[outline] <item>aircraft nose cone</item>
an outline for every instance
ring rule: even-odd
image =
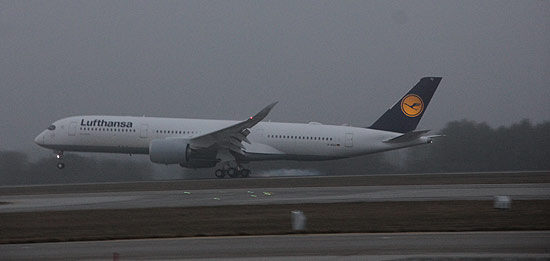
[[[34,142],[39,145],[43,145],[44,143],[43,135],[41,134],[39,134],[39,135],[35,137]]]

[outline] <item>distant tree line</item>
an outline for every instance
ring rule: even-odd
[[[294,173],[317,175],[345,175],[403,173],[455,172],[488,171],[539,170],[550,170],[550,122],[533,125],[528,119],[507,127],[492,128],[485,123],[478,123],[467,120],[449,122],[442,130],[433,133],[447,135],[444,137],[438,138],[430,145],[348,159],[318,162],[304,162],[282,161],[250,163],[254,175],[265,173],[290,175]],[[25,153],[10,151],[0,152],[0,185],[43,184],[93,182],[142,181],[155,179],[155,171],[179,171],[171,177],[182,177],[181,172],[188,178],[213,178],[213,169],[183,170],[176,168],[168,168],[154,169],[148,160],[126,160],[91,157],[86,154],[66,154],[64,159],[67,164],[66,168],[60,171],[55,166],[56,160],[50,157],[31,162]],[[171,175],[159,175],[165,177]]]
[[[429,149],[421,148],[410,148],[406,165],[409,172],[457,172],[480,171],[503,171],[526,170],[550,170],[550,121],[534,125],[527,119],[507,127],[492,128],[485,123],[478,123],[466,120],[449,122],[441,132],[447,136],[436,140]]]

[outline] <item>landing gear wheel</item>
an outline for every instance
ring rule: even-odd
[[[57,165],[58,170],[59,169],[63,169],[65,166],[65,164],[61,162],[58,162]]]
[[[240,172],[240,176],[244,178],[250,177],[249,176],[251,171],[248,169],[242,169]]]
[[[232,178],[235,178],[239,176],[239,174],[236,168],[230,168],[226,170],[228,176]]]
[[[215,172],[215,176],[218,178],[224,178],[225,176],[225,172],[221,169],[217,169]]]

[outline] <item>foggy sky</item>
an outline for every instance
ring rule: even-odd
[[[447,122],[466,118],[495,126],[506,125],[528,118],[536,122],[550,120],[550,1],[477,1],[0,1],[0,150],[15,150],[47,154],[32,142],[34,137],[55,120],[72,115],[93,114],[181,117],[242,120],[274,101],[281,101],[267,118],[273,121],[302,122],[316,121],[327,124],[349,123],[354,126],[368,126],[393,104],[423,76],[442,76],[443,80],[418,128],[441,129]]]

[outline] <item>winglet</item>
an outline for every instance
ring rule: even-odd
[[[278,102],[279,101],[277,101],[267,106],[259,112],[253,116],[252,116],[247,120],[256,123],[264,119]]]

